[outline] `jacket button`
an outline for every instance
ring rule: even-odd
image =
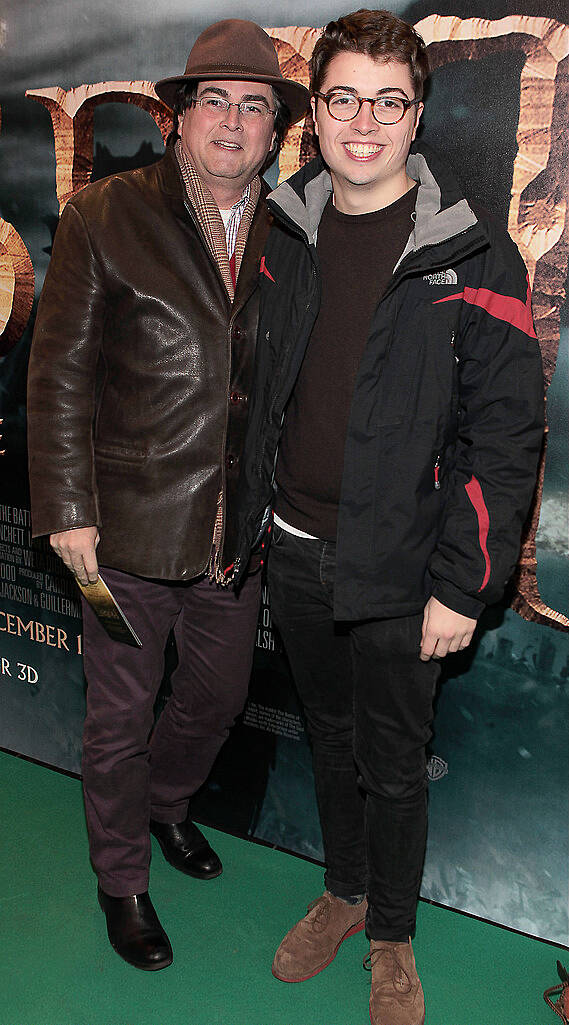
[[[243,331],[237,324],[233,326],[232,333],[232,339],[238,341],[243,337]]]
[[[233,391],[230,395],[230,402],[233,404],[238,404],[240,401],[242,397],[239,392]]]
[[[236,458],[233,454],[229,453],[227,453],[225,459],[225,464],[228,469],[234,466],[235,462],[236,462]]]

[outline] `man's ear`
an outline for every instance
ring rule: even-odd
[[[417,105],[416,112],[415,124],[412,137],[412,141],[415,139],[422,113],[424,109],[424,105],[421,101],[421,103]]]
[[[318,137],[319,132],[318,131],[318,126],[316,118],[317,97],[311,97],[310,102],[311,106],[315,133]]]

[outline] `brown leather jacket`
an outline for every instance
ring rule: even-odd
[[[37,536],[80,526],[99,525],[98,562],[141,576],[186,581],[205,571],[209,561],[218,494],[223,491],[225,501],[223,567],[233,562],[235,539],[233,509],[245,429],[257,326],[259,263],[269,225],[264,186],[251,226],[237,284],[235,301],[231,304],[217,266],[211,258],[186,193],[173,149],[169,148],[158,164],[93,183],[70,200],[63,212],[37,314],[29,374],[28,417],[33,534]]]

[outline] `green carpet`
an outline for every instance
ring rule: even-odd
[[[224,862],[224,875],[208,883],[188,879],[168,866],[155,845],[151,881],[152,898],[174,947],[174,965],[158,973],[142,973],[122,962],[107,943],[103,916],[96,902],[96,882],[89,865],[79,781],[0,752],[0,785],[3,831],[0,857],[2,944],[0,979],[0,1025],[368,1025],[368,974],[360,966],[367,947],[363,933],[346,941],[332,965],[312,980],[296,985],[281,984],[270,975],[274,946],[322,888],[322,870],[299,859],[210,830],[208,836]],[[559,1020],[542,1000],[542,990],[557,982],[556,959],[569,962],[568,952],[421,902],[414,948],[426,995],[428,1025],[555,1025]]]

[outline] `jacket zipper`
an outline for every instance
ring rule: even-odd
[[[314,301],[314,288],[304,309],[302,322],[297,333],[301,337],[304,333],[304,325]],[[281,393],[279,392],[274,395],[267,413],[267,421],[271,420],[275,406],[281,397]],[[309,251],[312,265],[311,270],[311,282],[314,283],[316,276],[316,269],[314,257],[312,250],[309,245]],[[278,444],[273,467],[272,481],[274,481],[274,474],[276,467],[276,460],[278,452]],[[262,457],[258,467],[258,473],[260,474],[262,466]],[[281,430],[284,420],[284,410],[281,416]],[[266,331],[266,341],[269,341],[269,336],[270,332]],[[294,354],[295,350],[293,345],[291,353],[291,359]],[[290,364],[288,370],[290,374]],[[298,373],[299,367],[297,367],[297,375]]]
[[[264,533],[271,514],[274,497],[263,509],[261,523],[256,536],[253,548],[257,545]],[[271,487],[274,488],[276,470],[279,448],[279,440],[275,448],[271,478]],[[271,419],[274,408],[280,396],[281,395],[277,394],[273,397],[267,416],[267,421]],[[314,299],[313,293],[305,307],[302,325],[303,326]],[[316,275],[316,268],[313,254],[309,244],[308,246],[312,263],[312,271],[311,278],[313,282]],[[261,473],[264,451],[256,468],[259,477]],[[285,415],[284,409],[281,415],[280,426],[281,432],[284,423]],[[308,241],[305,235],[297,230],[297,233],[302,237],[304,241]],[[267,331],[265,337],[267,342],[269,342],[271,332]],[[250,518],[255,519],[254,515]]]
[[[441,456],[438,452],[433,469],[434,479],[434,489],[439,491],[441,487],[440,478],[440,464]],[[458,364],[459,360],[455,351],[455,332],[453,329],[450,336],[450,344],[454,360]],[[453,386],[453,396],[454,394],[454,384]]]

